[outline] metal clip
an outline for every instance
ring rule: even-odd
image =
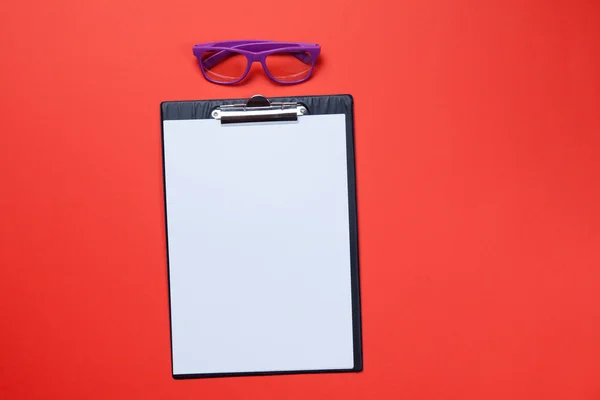
[[[271,103],[268,99],[261,95],[255,95],[250,98],[246,104],[223,105],[212,111],[211,115],[215,120],[220,120],[222,124],[229,123],[257,122],[274,121],[296,121],[298,117],[307,113],[306,107],[298,103],[292,102],[275,102]]]

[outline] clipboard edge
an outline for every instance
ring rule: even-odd
[[[171,374],[174,380],[202,379],[213,378],[242,377],[270,376],[293,375],[321,374],[358,373],[363,371],[362,365],[351,369],[312,370],[306,370],[274,371],[239,372],[227,373],[209,373],[187,374]]]

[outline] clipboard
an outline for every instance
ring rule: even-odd
[[[176,379],[258,375],[358,372],[363,369],[353,108],[353,98],[349,95],[266,98],[259,95],[247,99],[163,102],[161,106],[164,196],[170,319],[172,376]]]

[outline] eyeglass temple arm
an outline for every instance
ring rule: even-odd
[[[234,50],[221,50],[216,52],[207,58],[202,61],[204,68],[208,69],[212,68],[232,55],[237,54]],[[304,52],[299,52],[297,53],[292,53],[293,56],[305,64],[310,64],[312,56]],[[200,54],[200,59],[202,56]]]

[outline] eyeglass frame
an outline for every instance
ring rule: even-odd
[[[239,83],[247,77],[252,66],[256,62],[260,63],[265,73],[270,79],[279,84],[286,85],[301,83],[307,80],[312,76],[317,58],[321,50],[320,45],[316,44],[297,42],[282,42],[262,40],[245,40],[243,41],[226,41],[197,44],[193,46],[193,53],[197,60],[204,78],[213,83],[224,85],[233,85]],[[304,52],[309,54],[311,58],[310,70],[307,76],[295,81],[282,81],[277,79],[270,73],[266,63],[267,56],[274,54],[287,52]],[[227,55],[228,53],[221,54],[217,53],[213,54],[206,60],[202,60],[202,55],[208,51],[214,51],[233,52],[237,54],[244,55],[248,61],[246,69],[239,79],[229,82],[217,81],[209,77],[206,72],[205,67],[206,61],[212,58]],[[242,48],[251,46],[253,50]]]

